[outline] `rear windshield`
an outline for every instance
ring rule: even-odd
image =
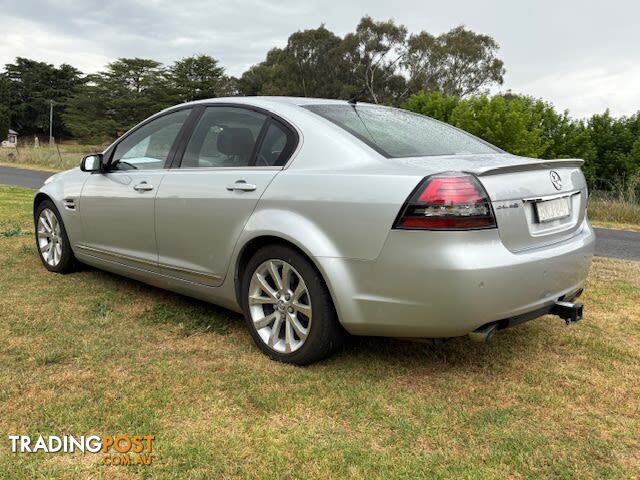
[[[500,150],[460,130],[430,118],[399,109],[368,105],[309,105],[304,107],[332,122],[355,136],[385,156],[395,158],[399,157],[430,156],[462,154],[488,154],[500,152]]]

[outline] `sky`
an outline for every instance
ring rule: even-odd
[[[632,0],[554,0],[523,1],[519,0],[451,0],[444,2],[421,0],[236,0],[111,0],[54,0],[50,1],[0,0],[0,65],[13,62],[17,55],[55,64],[68,63],[87,73],[101,71],[107,63],[121,57],[151,58],[169,64],[178,59],[195,54],[207,54],[216,57],[230,74],[238,76],[252,64],[262,61],[270,48],[285,45],[288,37],[294,31],[318,27],[321,23],[340,36],[354,30],[360,18],[367,14],[378,20],[393,19],[415,33],[425,30],[433,34],[443,33],[461,24],[476,32],[491,35],[500,45],[499,55],[506,67],[505,83],[498,89],[540,97],[552,102],[558,110],[568,109],[573,117],[585,117],[609,109],[613,115],[631,115],[640,109],[640,43],[636,27],[640,12],[640,2]]]

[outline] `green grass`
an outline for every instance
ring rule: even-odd
[[[353,338],[343,351],[323,363],[301,368],[271,362],[254,347],[239,315],[91,268],[66,276],[48,274],[39,262],[30,236],[0,237],[0,478],[189,478],[409,478],[506,478],[627,479],[640,477],[640,263],[595,258],[585,294],[586,316],[580,324],[568,328],[550,316],[498,334],[493,344],[478,346],[461,337],[439,346],[376,338]],[[157,436],[152,466],[108,467],[99,464],[100,455],[40,454],[10,454],[7,434],[111,434],[122,433]],[[31,231],[30,191],[0,187],[0,221]]]
[[[30,231],[33,232],[32,205],[33,199],[35,192],[29,189],[0,185],[0,237],[11,237],[23,235]]]

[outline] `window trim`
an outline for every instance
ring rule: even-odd
[[[191,111],[183,123],[176,137],[173,142],[166,159],[162,167],[158,169],[150,169],[144,171],[152,171],[165,170],[169,168],[185,133],[191,127],[196,109],[193,105],[186,105],[164,111],[164,110],[144,120],[128,131],[107,148],[104,153],[105,163],[105,173],[111,173],[126,172],[131,173],[131,170],[115,170],[111,169],[114,154],[118,146],[126,139],[152,122],[168,115],[176,113],[185,110]]]
[[[205,102],[192,107],[197,113],[197,119],[193,113],[194,119],[187,132],[181,136],[179,145],[171,162],[167,168],[170,169],[180,169],[181,164],[189,142],[207,108],[223,107],[240,109],[252,111],[263,114],[266,118],[264,123],[256,140],[249,164],[245,166],[233,167],[197,167],[181,169],[191,171],[204,170],[255,169],[275,169],[280,170],[284,168],[297,150],[300,143],[300,136],[297,130],[292,124],[276,114],[266,109],[252,105],[240,103],[228,102]],[[267,166],[256,166],[257,154],[260,150],[269,125],[273,122],[277,122],[282,126],[287,133],[287,146],[291,141],[291,147],[287,155],[280,160],[279,165]]]

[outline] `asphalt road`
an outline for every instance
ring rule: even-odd
[[[640,232],[636,232],[599,228],[595,228],[596,234],[596,243],[595,254],[598,256],[608,257],[631,260],[640,260]]]
[[[8,185],[12,185],[36,189],[38,189],[43,185],[45,180],[53,174],[52,172],[48,172],[0,166],[0,184]]]
[[[615,258],[631,260],[640,260],[640,232],[632,232],[608,229],[596,228],[596,255]],[[47,172],[14,168],[0,166],[0,184],[13,185],[36,189],[41,187],[45,179],[52,175],[52,172]]]

